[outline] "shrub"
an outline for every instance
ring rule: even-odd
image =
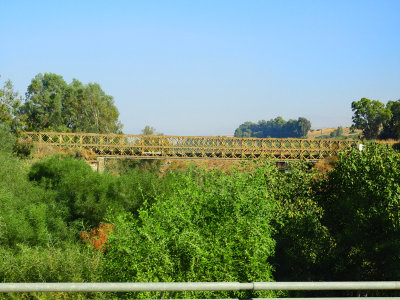
[[[15,140],[15,138],[4,125],[0,124],[0,152],[11,154],[14,146]]]
[[[328,172],[325,178],[318,182],[314,188],[316,192],[316,198],[325,211],[322,221],[324,225],[328,227],[334,239],[336,245],[333,252],[327,259],[329,272],[327,280],[398,280],[400,274],[400,158],[398,153],[386,145],[369,143],[362,152],[355,149],[341,153],[334,169]]]
[[[54,240],[63,239],[69,234],[65,224],[59,213],[59,208],[54,200],[54,196],[52,193],[35,186],[26,179],[27,169],[25,165],[17,159],[5,153],[0,152],[0,229],[0,241],[1,245],[15,246],[18,243],[26,243],[32,245],[44,245]]]
[[[41,246],[29,247],[20,243],[15,249],[4,248],[0,248],[0,281],[3,282],[99,282],[102,268],[102,253],[91,249],[81,244],[71,243],[67,242],[57,247],[49,246]],[[105,293],[11,293],[9,294],[2,294],[2,299],[89,299],[105,299]]]
[[[96,227],[104,220],[107,210],[111,208],[116,212],[128,211],[136,215],[137,209],[141,206],[143,202],[152,203],[157,194],[163,189],[162,180],[152,173],[138,170],[132,170],[120,177],[106,173],[101,174],[92,170],[88,164],[81,160],[77,160],[69,156],[64,156],[58,155],[43,160],[34,164],[29,173],[29,178],[45,189],[55,192],[57,202],[63,207],[64,213],[63,218],[69,222],[83,222],[85,226],[92,228]]]
[[[273,198],[266,198],[267,189],[265,177],[275,169],[268,164],[250,172],[233,171],[229,176],[225,172],[214,171],[208,172],[198,169],[191,169],[173,174],[174,180],[171,187],[172,191],[169,195],[159,195],[152,206],[140,208],[138,220],[134,219],[131,214],[124,214],[113,217],[110,221],[115,225],[115,231],[111,235],[105,261],[105,280],[112,281],[238,281],[242,282],[261,281],[269,281],[273,279],[272,274],[273,268],[268,261],[274,253],[275,242],[272,237],[274,229],[270,224],[276,213],[276,204]],[[247,295],[244,293],[213,293],[197,293],[196,296],[207,296]],[[179,296],[194,296],[191,292]],[[141,294],[136,297],[148,297],[149,295]]]
[[[317,175],[315,169],[309,170],[307,165],[302,163],[292,163],[288,172],[283,173],[279,172],[274,176],[269,188],[270,192],[277,203],[279,207],[275,221],[276,232],[273,237],[276,241],[276,248],[275,255],[272,259],[273,264],[276,268],[275,277],[277,281],[315,281],[322,280],[322,276],[325,272],[323,265],[323,257],[329,254],[333,243],[329,233],[328,229],[321,224],[321,220],[324,212],[320,205],[314,199],[311,187]]]

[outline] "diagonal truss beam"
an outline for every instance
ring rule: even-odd
[[[266,158],[276,160],[318,160],[334,155],[339,151],[358,146],[358,141],[352,140],[323,140],[286,138],[282,139],[270,138],[245,138],[221,137],[175,136],[131,135],[113,134],[73,133],[39,132],[23,132],[21,138],[25,141],[41,145],[49,145],[69,149],[84,149],[93,151],[97,156],[114,157],[157,158],[198,159],[230,159],[237,160],[251,158]]]

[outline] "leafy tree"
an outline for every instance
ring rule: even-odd
[[[21,108],[21,112],[27,116],[26,126],[26,130],[38,131],[45,130],[81,132],[106,133],[115,133],[120,132],[122,126],[118,119],[119,113],[114,104],[113,98],[105,93],[97,83],[91,83],[84,85],[75,79],[68,85],[61,76],[53,73],[37,74],[29,86],[26,95],[26,100]]]
[[[159,135],[158,132],[157,134],[155,128],[147,125],[143,130],[142,128],[141,134],[146,135]]]
[[[305,118],[301,117],[297,120],[293,120],[285,121],[282,117],[278,117],[268,121],[262,120],[257,123],[247,122],[240,125],[235,131],[234,136],[237,137],[253,137],[264,138],[268,137],[277,138],[284,138],[289,137],[298,138],[302,138],[306,137],[308,132],[311,128],[311,122]]]
[[[339,126],[339,127],[331,132],[329,136],[331,138],[337,138],[342,136],[343,134],[343,127]]]
[[[234,135],[236,137],[252,137],[253,135],[254,128],[258,127],[256,126],[258,125],[251,122],[245,122],[236,129]]]
[[[326,269],[330,271],[325,280],[397,280],[400,276],[400,160],[397,152],[386,145],[370,143],[361,152],[355,149],[340,154],[335,168],[327,173],[316,185],[313,189],[316,193],[316,199],[325,211],[322,222],[329,230],[334,240],[335,246],[331,254],[325,256],[327,261]]]
[[[384,124],[383,129],[379,136],[379,138],[386,139],[399,139],[400,137],[400,100],[396,100],[398,101],[389,101],[386,106],[388,110],[390,110],[391,114],[391,118]]]
[[[62,102],[67,88],[67,84],[61,76],[53,73],[37,74],[29,86],[26,95],[26,101],[22,107],[22,112],[27,115],[26,129],[34,131],[47,130],[64,131],[68,128],[63,124],[62,115]]]
[[[362,130],[363,136],[367,139],[376,139],[385,123],[391,118],[391,113],[390,109],[386,108],[384,104],[379,101],[375,100],[371,100],[363,97],[360,101],[352,101],[352,110],[354,114],[352,118],[353,122],[352,128]]]
[[[18,93],[14,91],[13,85],[11,81],[7,80],[4,84],[2,89],[0,89],[0,125],[4,126],[9,129],[13,132],[15,132],[22,128],[23,124],[23,118],[18,112],[22,101],[22,97],[18,95]]]
[[[298,132],[297,133],[299,137],[307,137],[307,135],[309,131],[311,128],[311,123],[308,119],[301,117],[299,117],[297,123],[297,128]]]
[[[97,83],[91,83],[84,85],[76,79],[73,79],[72,83],[68,86],[64,102],[64,124],[74,132],[114,133],[121,132],[122,124],[118,121],[119,113],[116,107],[115,108],[113,97],[106,94]]]

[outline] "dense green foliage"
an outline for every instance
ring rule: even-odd
[[[28,87],[26,101],[21,108],[21,113],[26,115],[26,130],[41,131],[65,131],[80,132],[111,133],[120,132],[121,125],[118,121],[119,113],[114,104],[113,98],[105,93],[97,83],[91,83],[84,85],[75,79],[68,85],[61,76],[53,73],[37,74]]]
[[[33,165],[28,175],[31,181],[35,182],[45,190],[53,192],[55,201],[62,207],[61,212],[64,220],[71,222],[78,222],[90,227],[96,226],[105,219],[107,211],[112,208],[115,212],[130,212],[135,213],[140,206],[144,202],[151,204],[155,198],[163,189],[162,184],[164,181],[159,180],[156,174],[148,172],[144,172],[134,169],[120,177],[106,173],[102,174],[93,171],[84,161],[80,161],[68,156],[54,156],[37,163]]]
[[[11,81],[6,81],[2,89],[0,89],[0,125],[5,126],[15,132],[19,130],[32,131],[93,132],[94,133],[117,133],[121,131],[122,125],[118,120],[119,114],[118,110],[114,104],[113,97],[105,93],[97,83],[83,84],[74,78],[69,85],[65,82],[62,76],[53,73],[37,74],[28,86],[25,99],[19,96],[13,89]]]
[[[400,100],[396,101],[389,101],[386,105],[380,101],[363,98],[361,100],[352,102],[352,109],[354,113],[353,118],[353,128],[362,130],[364,138],[369,139],[374,139],[378,138],[385,139],[400,139]]]
[[[45,190],[28,179],[29,166],[24,162],[12,156],[14,144],[13,138],[6,129],[0,129],[0,276],[0,282],[61,281],[83,281],[98,280],[100,274],[102,257],[97,253],[86,247],[77,239],[78,232],[66,222],[52,191]],[[9,294],[9,298],[18,299],[23,296]]]
[[[305,118],[300,117],[297,121],[293,120],[285,121],[282,117],[278,117],[268,121],[262,120],[256,123],[246,122],[240,125],[235,131],[234,136],[237,137],[253,137],[264,138],[268,137],[275,138],[297,138],[306,137],[308,132],[311,127],[310,121]]]
[[[355,101],[352,102],[352,109],[354,113],[352,118],[353,122],[353,128],[362,130],[363,134],[366,139],[376,139],[378,136],[382,127],[390,118],[390,110],[386,109],[384,104],[376,100],[372,100],[364,98],[357,102]]]
[[[134,168],[119,176],[110,174],[93,172],[86,163],[68,156],[53,156],[30,165],[12,155],[14,140],[7,129],[1,129],[0,137],[0,281],[34,281],[234,281],[367,280],[400,280],[400,157],[394,149],[378,144],[368,144],[362,152],[354,149],[340,154],[333,169],[325,174],[319,174],[304,163],[294,164],[285,172],[266,162],[249,162],[229,171],[207,171],[197,167],[168,172],[161,177],[154,173]],[[95,249],[81,234],[97,227],[104,222],[112,223],[114,229],[105,248]],[[244,297],[277,295],[274,293],[175,293],[172,298],[193,297]],[[135,298],[160,296],[153,294],[135,294]],[[90,295],[101,299],[106,295]],[[132,295],[114,294],[123,298]]]
[[[340,125],[339,127],[331,132],[330,135],[331,138],[337,138],[342,137],[343,133],[343,129]]]
[[[259,281],[400,280],[400,157],[396,151],[384,145],[369,143],[362,152],[355,149],[340,153],[333,169],[322,175],[304,163],[292,164],[288,170],[282,172],[268,162],[246,162],[241,167],[226,171],[209,171],[196,167],[168,172],[161,177],[158,173],[162,160],[120,161],[115,167],[119,174],[93,172],[86,162],[64,155],[48,157],[31,164],[16,157],[22,151],[14,138],[20,129],[84,132],[119,132],[118,112],[111,96],[105,94],[98,84],[83,84],[75,79],[68,85],[60,75],[46,73],[37,75],[29,85],[25,101],[14,91],[9,80],[0,91],[0,282],[65,281],[81,282],[98,281]],[[365,138],[400,138],[400,101],[390,101],[386,104],[364,98],[352,103],[354,128],[361,129]],[[305,118],[286,121],[279,117],[268,121],[246,122],[235,131],[236,137],[305,137],[312,124]],[[229,297],[278,296],[284,293],[260,292],[209,292],[205,293],[175,293],[172,298],[197,297]],[[113,229],[105,234],[105,247],[95,248],[90,240],[98,227],[107,222]],[[132,295],[115,293],[115,297],[156,297],[160,295],[143,293]],[[341,138],[344,130],[339,127],[326,138]],[[146,126],[141,132],[145,135],[156,134],[154,127]],[[104,298],[102,294],[92,294],[90,298]],[[74,294],[79,299],[88,295]]]
[[[386,139],[400,139],[400,102],[399,100],[397,101],[389,101],[386,105],[387,108],[390,112],[390,119],[387,120],[383,125],[382,131],[380,133],[379,138]]]
[[[0,90],[0,126],[10,129],[12,132],[16,132],[23,127],[23,116],[20,115],[18,111],[23,100],[14,89],[11,81],[8,79]]]
[[[354,150],[341,154],[335,169],[329,172],[327,176],[318,182],[316,189],[316,198],[324,210],[323,224],[328,228],[335,242],[331,255],[327,257],[333,280],[398,280],[400,276],[400,161],[398,153],[383,145],[371,144],[362,152]]]
[[[276,172],[274,178],[273,185],[270,184],[268,189],[278,203],[280,208],[275,219],[277,231],[274,237],[277,243],[274,257],[271,259],[275,268],[275,279],[278,281],[296,281],[321,280],[321,275],[323,271],[323,258],[332,246],[332,241],[328,229],[321,224],[323,215],[323,211],[312,195],[312,187],[315,181],[320,176],[313,170],[308,170],[306,165],[300,164],[296,165],[292,165],[290,172]]]
[[[65,243],[65,245],[56,247],[49,245],[45,247],[36,246],[30,247],[24,244],[20,244],[14,249],[0,248],[0,278],[8,282],[48,282],[55,281],[66,282],[89,281],[99,281],[102,268],[102,253],[83,246],[77,243]]]
[[[0,226],[0,241],[1,245],[12,247],[19,243],[26,243],[30,245],[44,245],[48,243],[52,240],[59,240],[65,238],[67,234],[67,228],[64,223],[58,212],[58,208],[51,194],[37,187],[28,181],[26,174],[26,166],[17,159],[11,156],[10,151],[12,145],[6,143],[0,146],[3,151],[0,151]],[[3,142],[9,135],[3,131],[0,135]]]
[[[173,175],[172,193],[168,195],[160,194],[154,205],[142,208],[139,213],[137,221],[130,216],[123,215],[111,220],[117,229],[110,242],[110,247],[106,254],[105,267],[108,281],[238,281],[243,282],[272,280],[272,266],[267,262],[274,253],[273,227],[271,223],[275,216],[277,203],[273,201],[273,197],[266,197],[267,190],[264,176],[271,170],[270,166],[258,167],[255,172],[247,173],[235,171],[228,176],[222,172],[207,172],[203,170],[193,169]]]

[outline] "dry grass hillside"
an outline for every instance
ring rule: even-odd
[[[332,132],[338,128],[327,128],[325,129],[313,129],[309,131],[307,137],[311,139],[316,138],[318,138],[322,136],[329,136],[331,132]],[[350,127],[343,127],[343,136],[347,137],[345,136],[359,135],[361,134],[361,130],[355,130],[353,133],[350,129]]]

